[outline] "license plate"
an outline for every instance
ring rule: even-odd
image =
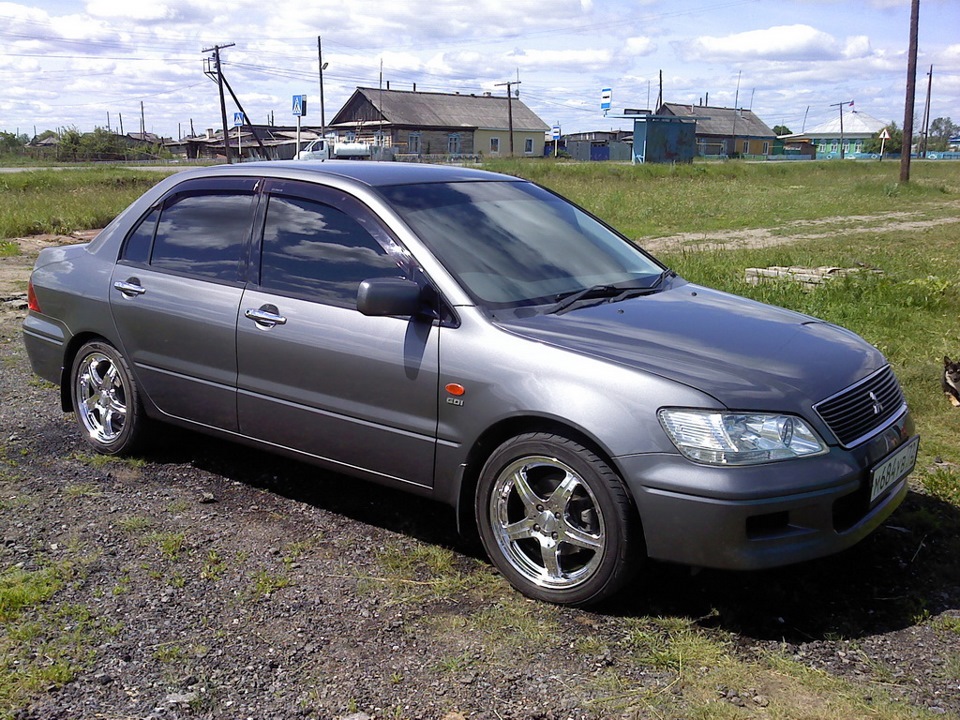
[[[915,466],[919,443],[919,437],[914,437],[874,467],[871,473],[871,491],[870,502],[873,503],[885,490],[911,472]]]

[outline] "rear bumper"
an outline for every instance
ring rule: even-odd
[[[714,467],[697,465],[678,455],[652,455],[623,457],[616,459],[633,493],[642,521],[649,557],[696,566],[729,569],[758,569],[786,565],[836,553],[857,543],[883,523],[907,495],[907,478],[901,478],[870,503],[870,468],[914,436],[914,423],[906,411],[878,436],[852,451],[834,447],[824,456],[751,467]]]
[[[58,385],[61,383],[66,339],[66,334],[62,326],[49,318],[31,312],[25,319],[23,325],[23,340],[33,372],[45,380]]]

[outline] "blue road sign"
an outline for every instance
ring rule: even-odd
[[[235,112],[233,118],[234,118],[233,122],[234,126],[238,127],[247,124],[243,112]]]
[[[306,116],[307,95],[294,95],[292,99],[292,112],[293,116]]]

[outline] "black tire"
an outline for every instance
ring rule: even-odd
[[[99,453],[111,455],[131,454],[142,443],[145,421],[137,387],[126,361],[114,347],[103,341],[91,341],[81,347],[73,362],[70,375],[70,390],[75,417],[85,440]]]
[[[597,603],[618,591],[633,575],[646,555],[636,511],[619,476],[595,453],[566,437],[534,432],[512,438],[496,449],[484,464],[476,491],[476,521],[485,550],[495,565],[515,588],[532,598],[558,604],[580,606]]]

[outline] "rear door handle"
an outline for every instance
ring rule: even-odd
[[[141,295],[146,292],[145,288],[141,286],[137,278],[130,278],[126,281],[116,281],[113,287],[127,297],[133,297]]]
[[[279,314],[279,310],[273,305],[262,305],[259,309],[246,309],[244,315],[249,319],[253,320],[260,328],[268,329],[280,325],[284,325],[287,321],[286,317]]]

